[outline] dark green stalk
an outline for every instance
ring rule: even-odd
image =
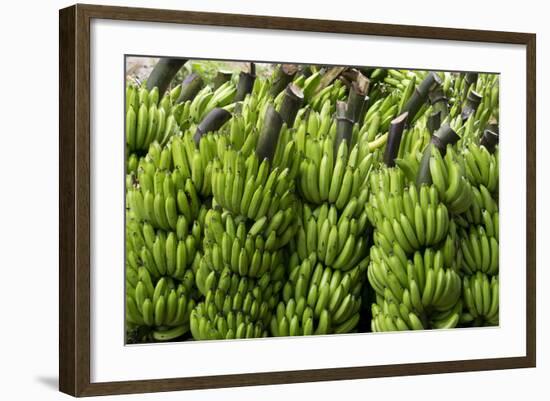
[[[273,105],[269,104],[265,114],[262,128],[260,132],[256,149],[256,153],[260,161],[262,161],[266,158],[271,161],[275,153],[281,129],[283,124],[283,120],[280,114],[275,109]]]
[[[150,92],[154,87],[158,87],[160,96],[162,97],[166,91],[170,83],[176,74],[187,61],[187,59],[175,58],[160,58],[147,79],[147,88]]]
[[[300,74],[307,78],[313,74],[312,70],[310,65],[301,65],[300,68]]]
[[[232,71],[219,70],[213,80],[213,90],[215,90],[231,79],[232,75]]]
[[[348,118],[352,119],[355,122],[363,121],[362,120],[366,111],[366,103],[368,98],[367,95],[369,87],[370,81],[362,74],[358,71],[356,75],[355,81],[352,82],[349,91],[347,107],[348,114]]]
[[[493,119],[487,126],[487,129],[497,134],[498,136],[499,132],[499,125],[497,121]]]
[[[467,90],[471,85],[476,83],[478,78],[478,73],[474,72],[469,72],[465,74],[465,78],[466,88]]]
[[[287,125],[288,128],[292,128],[298,111],[303,103],[304,97],[302,90],[298,87],[292,83],[290,83],[285,90],[285,92],[280,108],[279,113],[283,120]]]
[[[483,96],[479,94],[472,89],[468,94],[465,105],[463,107],[461,115],[462,120],[465,121],[473,114],[475,113],[480,104]]]
[[[180,95],[178,98],[176,103],[183,103],[189,100],[193,100],[197,94],[201,89],[203,85],[203,80],[197,73],[192,73],[186,77],[181,84],[182,88]]]
[[[239,80],[237,86],[237,91],[234,100],[236,102],[244,100],[247,94],[251,93],[252,91],[255,79],[255,76],[249,73],[245,72],[241,72],[239,76]]]
[[[194,141],[198,144],[202,136],[203,135],[209,132],[217,131],[220,128],[231,118],[231,113],[226,110],[222,108],[215,108],[207,114],[197,127],[194,137]]]
[[[418,187],[422,184],[426,184],[430,185],[432,183],[432,179],[430,169],[430,158],[433,145],[444,156],[446,152],[447,145],[456,143],[460,138],[448,123],[444,123],[432,137],[429,144],[425,148],[419,167],[416,180]]]
[[[496,145],[497,145],[499,140],[499,136],[497,132],[492,131],[488,129],[486,129],[483,134],[480,141],[480,145],[484,146],[490,153],[494,153]]]
[[[431,134],[432,134],[440,128],[442,119],[441,116],[442,115],[441,111],[436,111],[432,113],[431,113],[427,121],[427,127],[430,133]]]
[[[270,96],[276,97],[280,92],[286,88],[286,87],[293,79],[298,70],[297,66],[293,64],[281,64],[279,68],[276,70],[274,79],[270,91]]]
[[[429,97],[432,108],[434,112],[440,112],[440,121],[442,121],[447,117],[449,112],[448,109],[448,103],[447,99],[444,94],[442,85],[437,85],[433,90],[429,92]]]
[[[337,122],[336,131],[336,136],[334,144],[334,149],[336,153],[341,143],[345,140],[349,147],[351,143],[353,130],[353,126],[354,122],[349,116],[348,110],[348,106],[345,102],[341,101],[337,101],[336,106],[336,118]]]
[[[430,72],[426,77],[415,89],[412,95],[406,103],[403,108],[403,112],[408,112],[407,122],[414,121],[416,115],[424,103],[427,101],[429,93],[442,83],[440,78],[435,72]]]
[[[384,163],[389,167],[395,167],[395,159],[398,155],[401,141],[405,125],[408,119],[408,112],[404,112],[391,121],[389,130],[388,135],[384,157]]]

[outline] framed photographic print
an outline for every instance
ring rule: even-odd
[[[83,5],[60,10],[60,391],[76,396],[148,392],[529,367],[535,367],[535,114],[535,34]]]

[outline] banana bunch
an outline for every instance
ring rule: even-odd
[[[293,298],[287,304],[280,302],[277,308],[276,313],[272,318],[270,326],[270,332],[275,337],[329,334],[331,322],[329,313],[326,309],[322,311],[316,327],[314,326],[313,309],[306,302],[305,298],[300,298],[297,304]]]
[[[197,287],[205,296],[205,300],[197,305],[191,314],[191,329],[194,339],[250,338],[263,337],[267,335],[265,328],[270,321],[272,312],[278,301],[285,269],[283,265],[279,265],[273,272],[267,273],[256,279],[245,276],[241,276],[227,267],[220,271],[213,270],[204,257],[197,272],[196,281]]]
[[[464,277],[463,284],[463,298],[467,311],[461,316],[461,320],[474,326],[481,326],[483,325],[494,326],[499,324],[499,284],[498,275],[490,277],[486,274],[479,271],[473,275]]]
[[[367,224],[367,215],[356,198],[352,198],[343,211],[339,212],[334,205],[324,204],[312,210],[308,204],[302,205],[301,224],[292,245],[301,261],[311,257],[327,266],[337,270],[345,271],[353,268],[366,256],[368,248],[368,242],[365,232]]]
[[[361,261],[352,269],[345,272],[328,267],[317,261],[316,255],[312,254],[300,263],[296,253],[290,257],[290,274],[282,292],[282,299],[271,321],[271,333],[275,336],[340,333],[351,332],[357,325],[360,317],[361,297],[363,278],[368,262],[368,258]]]
[[[419,82],[427,75],[427,71],[413,70],[406,70],[388,69],[386,75],[383,80],[385,84],[389,86],[397,89],[403,92],[409,87],[411,86],[411,82],[413,83],[412,87],[414,91],[414,83]]]
[[[243,339],[246,338],[256,338],[267,337],[267,331],[261,322],[256,322],[247,314],[241,311],[234,311],[229,309],[227,313],[221,314],[220,312],[224,307],[225,303],[218,307],[215,301],[211,300],[210,301],[200,305],[192,311],[190,319],[191,332],[194,339],[199,340]],[[229,298],[228,304],[234,302],[234,299]],[[215,298],[215,295],[210,295],[210,298]]]
[[[354,145],[349,153],[347,141],[342,141],[338,147],[336,155],[334,155],[334,141],[331,137],[321,138],[315,138],[308,136],[304,147],[305,153],[300,165],[298,180],[298,187],[303,198],[310,203],[317,204],[328,202],[335,205],[340,211],[354,198],[359,199],[362,205],[366,202],[368,195],[367,185],[368,175],[373,162],[373,154],[368,152],[368,146]]]
[[[294,183],[289,169],[270,168],[270,162],[266,159],[260,163],[256,154],[251,154],[247,157],[238,151],[227,149],[223,156],[223,160],[215,159],[212,177],[212,186],[215,203],[234,214],[246,217],[257,222],[262,221],[259,232],[268,230],[277,234],[279,245],[285,245],[295,233],[296,225],[294,224],[295,218],[289,219],[294,213],[296,199],[294,193]]]
[[[218,144],[218,135],[214,133],[210,133],[202,136],[198,145],[194,141],[190,131],[187,131],[183,136],[174,136],[169,144],[169,148],[172,154],[172,166],[182,172],[183,175],[190,177],[194,185],[201,197],[206,198],[212,196],[212,186],[211,182],[212,170],[212,162],[218,153],[218,148],[222,143]]]
[[[335,106],[331,101],[326,101],[320,111],[304,108],[299,111],[297,115],[295,124],[296,128],[295,137],[298,151],[305,153],[308,144],[307,139],[314,138],[322,144],[322,139],[329,137],[333,139],[336,134],[336,119],[332,118],[334,112]],[[318,152],[319,143],[315,143],[316,148],[314,154]],[[359,131],[356,130],[356,136]]]
[[[164,341],[179,337],[189,331],[189,321],[190,313],[196,303],[190,295],[190,286],[193,281],[192,277],[178,284],[169,277],[161,277],[154,286],[145,269],[140,269],[141,277],[132,293],[126,296],[126,313],[128,322],[142,326],[147,326],[153,328],[152,335],[155,340]]]
[[[138,172],[138,184],[127,191],[128,203],[137,220],[147,222],[156,228],[176,231],[178,226],[183,227],[198,219],[200,214],[205,212],[205,208],[201,202],[192,180],[184,175],[176,168],[174,171],[157,170],[153,173],[145,171]]]
[[[486,223],[486,219],[484,219],[484,213],[487,212],[492,215],[498,214],[498,203],[487,189],[482,184],[478,187],[472,187],[473,199],[472,203],[469,209],[462,215],[463,219],[457,219],[458,224],[464,224],[465,220],[468,225],[471,224],[477,225]]]
[[[217,156],[219,149],[224,143],[217,144],[217,134],[211,134],[203,135],[198,145],[196,145],[189,130],[182,135],[173,135],[166,145],[162,146],[156,141],[151,144],[145,157],[140,159],[137,170],[137,182],[144,174],[153,175],[156,170],[175,170],[185,179],[190,178],[198,192],[204,198],[208,198],[211,194],[211,162]],[[141,180],[147,180],[146,184],[150,181],[149,177],[145,177]]]
[[[459,100],[455,105],[455,110],[452,110],[451,116],[455,118],[455,122],[461,129],[462,142],[466,145],[470,143],[477,143],[477,139],[482,134],[488,123],[498,120],[499,110],[499,81],[498,76],[486,74],[479,74],[473,82],[468,82],[467,75],[463,78],[461,83],[462,87],[458,92]],[[462,107],[462,113],[459,112]]]
[[[462,311],[461,292],[462,284],[458,269],[461,264],[460,253],[456,250],[457,229],[437,186],[423,184],[418,188],[413,180],[417,172],[410,173],[397,162],[397,167],[380,167],[371,175],[369,183],[371,194],[365,210],[375,229],[373,235],[374,245],[370,250],[370,262],[367,274],[369,282],[376,293],[376,300],[371,306],[371,330],[376,331],[387,331],[447,328],[454,327],[459,323]]]
[[[315,84],[315,81],[320,80],[312,75],[306,81],[303,88],[305,101],[308,103],[312,110],[319,111],[323,108],[328,101],[333,105],[339,100],[343,100],[346,96],[346,87],[343,85],[341,80],[336,80],[331,84],[320,90],[318,90],[319,84]]]
[[[266,218],[256,222],[248,229],[244,218],[234,217],[228,212],[222,212],[218,209],[210,209],[206,216],[206,227],[204,243],[204,257],[208,264],[214,270],[220,272],[226,267],[230,267],[232,271],[240,275],[254,278],[263,276],[275,270],[284,263],[280,244],[276,235],[277,231],[263,227],[268,224]],[[272,219],[269,223],[270,226],[276,220]],[[267,239],[264,239],[263,233]]]
[[[264,336],[266,326],[271,318],[271,312],[278,301],[286,271],[284,263],[283,250],[279,249],[271,233],[265,241],[257,222],[247,226],[248,221],[242,216],[234,216],[228,211],[223,212],[215,208],[208,211],[205,222],[207,226],[203,243],[203,255],[196,276],[197,287],[206,297],[205,302],[199,304],[193,313],[196,318],[196,329],[192,328],[193,336],[197,339],[244,338]],[[242,315],[244,320],[233,327],[234,317]],[[239,328],[242,322],[246,328]]]
[[[221,148],[219,144],[217,149],[221,149],[217,156],[223,155],[223,150],[227,148],[229,144],[233,149],[240,150],[243,154],[248,155],[256,148],[258,136],[255,128],[257,116],[253,116],[249,107],[244,107],[249,105],[251,98],[247,97],[243,103],[242,110],[242,114],[235,115],[228,123],[229,127],[229,131],[226,136],[218,136],[217,141],[223,141],[224,148]]]
[[[314,71],[311,75],[307,77],[303,74],[299,74],[294,80],[294,84],[301,88],[304,95],[304,100],[308,103],[311,101],[315,93],[321,82],[322,76],[321,71]],[[327,94],[327,100],[331,99]]]
[[[461,299],[458,301],[454,307],[446,311],[440,312],[432,312],[432,317],[428,323],[423,322],[418,315],[411,311],[403,302],[397,303],[385,299],[372,305],[372,316],[371,327],[374,332],[401,331],[412,330],[424,330],[428,327],[434,329],[448,329],[456,327],[459,323],[462,316],[460,314],[463,308]]]
[[[374,170],[369,175],[369,182],[370,198],[372,198],[381,192],[385,195],[396,194],[402,193],[404,189],[409,183],[408,176],[403,169],[394,167],[385,167],[381,162],[377,162]]]
[[[419,189],[413,184],[400,193],[398,189],[387,197],[385,190],[372,194],[366,210],[371,222],[375,227],[375,232],[373,237],[375,244],[384,248],[391,248],[392,243],[397,243],[407,255],[426,246],[432,246],[438,244],[447,236],[450,225],[450,217],[446,206],[440,202],[439,194],[435,186],[422,185]]]
[[[462,153],[465,163],[464,162],[466,176],[472,185],[478,187],[482,185],[492,194],[496,194],[498,190],[498,180],[499,176],[498,172],[499,168],[498,161],[498,151],[492,155],[484,146],[476,145],[471,143],[466,147],[465,147]]]
[[[397,166],[403,169],[402,164],[403,160],[406,164],[410,164],[409,169],[404,171],[411,182],[415,182],[416,175],[411,175],[410,169],[415,173],[417,172],[421,157],[421,150],[428,146],[431,138],[431,134],[425,123],[426,118],[425,115],[419,118],[419,122],[412,127],[408,129],[406,135],[403,137],[399,148],[398,157],[395,161]],[[407,169],[408,166],[403,167]]]
[[[403,302],[397,303],[382,298],[378,303],[373,303],[371,307],[372,318],[371,323],[371,328],[373,332],[401,331],[412,330],[424,330],[425,328],[424,324],[414,312],[406,306]]]
[[[252,291],[258,287],[267,301],[271,308],[275,306],[278,300],[279,293],[283,287],[283,283],[286,278],[286,266],[280,265],[272,272],[265,274],[258,278],[252,278],[235,273],[229,266],[220,271],[214,270],[209,264],[207,260],[204,258],[199,261],[199,266],[196,272],[195,282],[197,287],[202,295],[206,296],[209,291],[221,290],[233,294],[240,293],[245,294]]]
[[[137,171],[139,160],[138,156],[134,153],[132,153],[126,156],[126,168],[127,176],[129,176]]]
[[[187,272],[188,268],[198,263],[198,255],[197,251],[202,237],[200,222],[195,221],[190,231],[183,215],[178,218],[178,226],[176,230],[167,232],[160,230],[155,230],[151,224],[147,223],[139,223],[135,221],[128,223],[127,231],[131,236],[130,241],[138,260],[137,264],[145,267],[155,280],[162,276],[167,276],[178,279],[182,279]]]
[[[135,288],[136,284],[139,279],[138,274],[139,268],[142,267],[141,261],[139,257],[139,252],[142,246],[140,241],[135,241],[134,236],[131,232],[130,228],[133,224],[137,224],[134,219],[132,213],[126,212],[125,248],[125,275],[126,289]]]
[[[180,98],[178,101],[179,94],[176,90],[181,91],[182,86],[180,84],[173,90],[174,94],[170,97],[171,101],[170,104],[174,104],[178,109],[177,117],[176,121],[182,132],[191,131],[215,108],[222,108],[231,109],[237,90],[231,79],[214,90],[209,86],[205,86],[198,91],[193,98],[183,101]]]
[[[245,98],[242,102],[241,113],[243,120],[244,127],[246,127],[246,133],[249,133],[253,131],[259,131],[263,123],[263,116],[265,115],[265,111],[269,102],[273,98],[269,95],[270,85],[269,80],[263,79],[255,79],[251,93],[247,94]]]
[[[489,235],[483,226],[470,226],[470,230],[461,229],[461,249],[464,261],[463,268],[465,272],[469,275],[473,274],[478,271],[491,275],[497,274],[499,266],[499,246],[498,239]]]
[[[455,252],[453,246],[435,250],[427,247],[423,252],[417,250],[410,260],[396,243],[393,247],[393,253],[387,253],[383,250],[375,246],[371,248],[371,261],[368,271],[369,281],[376,292],[380,302],[373,306],[373,314],[387,310],[384,302],[388,302],[402,309],[408,311],[400,316],[408,327],[414,328],[418,325],[411,326],[411,321],[410,313],[415,314],[417,319],[412,318],[413,321],[419,320],[424,328],[430,327],[437,328],[444,326],[443,321],[450,317],[446,312],[454,310],[461,297],[461,279],[456,270],[446,263],[455,258]],[[454,326],[458,323],[462,308],[457,307],[457,311],[453,312]],[[384,312],[384,317],[389,313]]]
[[[179,132],[178,120],[183,110],[183,105],[172,105],[169,95],[164,96],[159,102],[159,97],[158,88],[154,88],[150,93],[145,87],[138,88],[129,84],[126,94],[126,142],[128,151],[132,154],[147,151],[150,144],[155,141],[163,143],[174,134]]]
[[[461,164],[452,147],[448,146],[444,158],[436,147],[432,145],[430,160],[429,165],[432,182],[437,189],[442,200],[447,206],[450,212],[456,214],[464,213],[471,206],[474,199],[474,195],[470,178],[468,172],[468,162]],[[492,177],[496,174],[496,182],[498,182],[498,175],[493,167],[492,172],[487,169],[486,173]]]
[[[366,112],[362,126],[360,130],[362,139],[369,142],[386,133],[390,125],[390,123],[398,114],[400,110],[400,106],[401,94],[396,91],[392,91],[388,94],[373,102]]]
[[[456,88],[453,91],[453,106],[450,112],[451,119],[454,119],[454,124],[461,129],[459,132],[462,137],[462,142],[466,145],[472,142],[476,143],[477,139],[486,127],[488,123],[497,121],[499,116],[499,80],[498,75],[484,74],[460,74],[455,81]],[[465,114],[464,110],[469,110]],[[478,76],[471,78],[472,75]]]
[[[215,108],[222,108],[227,106],[232,103],[237,91],[234,83],[230,80],[229,80],[213,91],[210,87],[206,87],[197,94],[190,106],[190,118],[195,122],[199,122],[211,111]]]
[[[485,208],[481,213],[481,218],[479,223],[479,227],[476,229],[484,229],[485,233],[488,237],[494,237],[498,242],[499,238],[499,225],[498,210],[491,212]]]
[[[467,175],[473,186],[473,201],[471,207],[462,215],[463,219],[456,221],[464,227],[459,231],[461,247],[463,278],[463,295],[465,310],[461,317],[461,322],[466,325],[478,326],[483,325],[497,325],[499,321],[499,227],[498,198],[498,167],[491,172],[490,180],[485,180],[486,172],[491,166],[498,165],[498,153],[491,154],[482,146],[470,144],[463,151],[467,166]],[[492,193],[484,183],[494,189]]]

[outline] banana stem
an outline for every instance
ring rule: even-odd
[[[432,137],[429,144],[425,149],[421,159],[416,179],[417,185],[426,184],[430,185],[432,183],[432,179],[430,169],[430,159],[433,146],[444,156],[446,152],[447,145],[456,143],[460,138],[456,132],[452,129],[448,123],[444,123]]]
[[[197,73],[192,73],[184,79],[181,85],[182,89],[179,97],[178,98],[176,103],[183,103],[194,98],[201,89],[203,85],[203,80]]]
[[[187,61],[187,59],[173,58],[161,58],[157,63],[153,69],[147,80],[147,88],[150,92],[154,87],[158,87],[160,96],[164,95],[170,83],[176,74]]]
[[[470,116],[476,112],[480,104],[483,96],[479,94],[472,89],[468,94],[466,101],[461,113],[461,117],[463,121],[466,121]]]
[[[301,65],[300,68],[300,74],[307,78],[313,74],[312,70],[310,65]]]
[[[499,140],[499,136],[498,133],[488,129],[486,129],[483,134],[480,141],[480,145],[484,146],[490,153],[494,153],[496,145],[497,145]]]
[[[351,143],[353,129],[353,125],[354,121],[349,117],[348,105],[342,101],[337,101],[336,106],[336,117],[337,123],[336,132],[336,136],[334,144],[334,148],[335,154],[339,148],[340,144],[345,140],[350,147]]]
[[[283,123],[283,119],[279,113],[274,108],[273,104],[269,104],[267,108],[262,129],[259,135],[256,152],[260,161],[262,161],[266,158],[271,161],[275,153],[280,133]]]
[[[441,116],[441,111],[436,111],[431,114],[428,118],[427,123],[427,127],[430,133],[431,134],[432,134],[440,128],[442,119]]]
[[[231,113],[223,108],[215,108],[207,114],[205,118],[201,121],[197,127],[194,137],[194,142],[198,144],[201,138],[204,134],[209,132],[216,131],[224,125],[231,117]]]
[[[279,113],[282,118],[287,125],[288,128],[292,128],[298,111],[302,104],[304,99],[304,95],[301,89],[293,84],[291,83],[286,87],[285,92],[280,108]]]
[[[430,72],[426,77],[415,89],[412,95],[406,103],[403,108],[403,112],[408,112],[407,122],[411,122],[414,121],[416,115],[428,98],[429,92],[434,90],[438,86],[442,84],[441,78],[434,72]]]
[[[256,76],[255,73],[255,63],[250,63],[249,71],[242,71],[239,76],[239,80],[237,86],[237,91],[233,102],[238,102],[244,100],[247,94],[251,93],[253,88]]]
[[[433,90],[429,92],[429,97],[432,108],[434,112],[440,112],[440,121],[445,120],[449,113],[448,108],[448,104],[447,99],[443,91],[443,87],[441,85],[437,85]],[[438,123],[438,125],[436,129],[440,128]]]
[[[474,72],[468,72],[467,74],[466,72],[465,78],[466,88],[469,88],[471,85],[476,83],[478,78],[478,73]]]
[[[397,117],[391,121],[389,130],[387,143],[385,152],[384,157],[384,163],[389,167],[395,167],[395,159],[398,154],[403,132],[406,122],[408,118],[408,112],[404,112]]]
[[[219,70],[213,80],[213,90],[216,90],[226,82],[230,80],[232,76],[232,72],[230,71],[223,70]]]
[[[348,114],[348,118],[356,122],[362,121],[363,116],[366,111],[366,104],[368,97],[367,95],[369,87],[370,81],[360,72],[358,70],[355,79],[351,84],[349,91],[347,107]]]
[[[276,70],[274,79],[270,91],[271,96],[276,97],[293,79],[298,70],[298,66],[293,64],[281,64],[280,68]]]

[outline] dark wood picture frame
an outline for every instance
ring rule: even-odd
[[[59,80],[60,161],[59,166],[59,242],[60,266],[59,387],[61,391],[74,396],[83,396],[164,391],[351,379],[533,367],[536,363],[536,268],[535,264],[536,244],[536,38],[536,34],[336,21],[228,14],[86,5],[76,5],[60,10],[59,18],[59,55],[60,59]],[[103,19],[221,26],[400,37],[517,44],[526,46],[527,94],[526,143],[527,147],[526,284],[526,356],[517,357],[373,366],[273,372],[202,377],[91,383],[90,376],[90,106],[90,21],[95,18]]]

